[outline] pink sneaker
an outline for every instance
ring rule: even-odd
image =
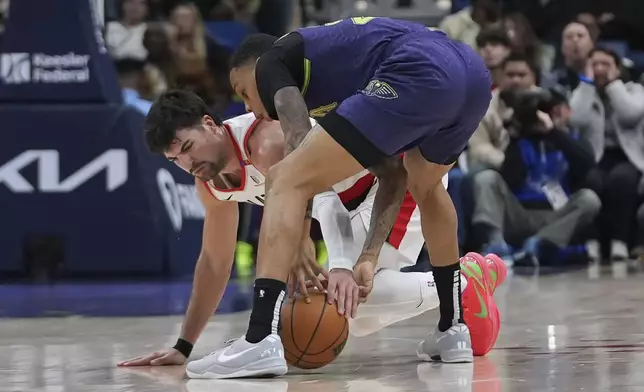
[[[471,252],[460,259],[461,273],[468,279],[468,284],[462,295],[463,313],[464,320],[470,331],[473,354],[479,356],[484,355],[492,349],[498,336],[500,324],[499,312],[493,297],[494,283],[499,279],[491,277],[496,274],[491,271],[489,263],[482,255]]]

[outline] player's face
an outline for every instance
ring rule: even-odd
[[[247,112],[253,112],[258,119],[271,120],[259,96],[255,76],[255,63],[244,66],[233,68],[230,73],[230,82],[236,94],[243,99],[245,106]]]
[[[228,165],[231,157],[229,150],[229,140],[225,130],[221,129],[209,116],[204,116],[203,120],[201,125],[195,127],[179,129],[176,133],[176,138],[164,154],[167,158],[192,175],[203,181],[208,181],[214,178]]]

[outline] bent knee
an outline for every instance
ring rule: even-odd
[[[472,180],[475,188],[482,187],[489,187],[498,185],[499,183],[503,181],[503,178],[499,172],[492,169],[488,169],[475,174]]]
[[[637,189],[637,184],[639,183],[640,175],[639,171],[630,163],[624,163],[617,165],[614,169],[609,172],[607,180],[609,187],[615,189],[615,188],[624,190],[625,188],[634,190]]]
[[[403,161],[404,168],[407,172],[408,184],[408,188],[412,195],[416,198],[424,194],[431,193],[438,185],[447,189],[448,173],[453,165],[441,165],[427,161],[417,149],[414,149],[405,153]]]
[[[598,214],[601,208],[602,204],[600,199],[598,195],[593,190],[589,189],[582,189],[576,192],[576,196],[577,202],[580,208],[586,213],[590,215],[594,215]]]

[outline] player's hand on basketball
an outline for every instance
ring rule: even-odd
[[[118,366],[122,366],[126,367],[131,366],[162,366],[183,365],[187,358],[181,353],[173,348],[167,349],[168,350],[154,352],[150,354],[138,357],[118,363]]]
[[[360,303],[366,302],[367,298],[371,291],[373,287],[373,281],[375,273],[375,263],[369,260],[359,260],[357,264],[354,267],[353,272],[353,276],[355,280],[359,287],[360,293]]]
[[[335,268],[330,271],[328,280],[327,291],[327,299],[329,304],[333,304],[334,300],[337,304],[339,314],[354,318],[356,317],[357,309],[360,300],[359,291],[359,287],[354,278],[351,270],[339,268]]]
[[[308,291],[308,287],[314,287],[321,291],[325,291],[325,286],[320,278],[328,278],[328,273],[323,267],[319,265],[316,258],[315,245],[311,239],[308,237],[303,240],[299,254],[294,264],[289,281],[289,294],[292,298],[297,290],[305,299],[308,304],[310,301]],[[309,285],[306,281],[310,281]]]

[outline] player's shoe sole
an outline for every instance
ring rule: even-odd
[[[474,355],[481,356],[489,352],[495,344],[499,328],[499,319],[498,310],[492,294],[495,285],[491,283],[492,279],[489,264],[484,257],[476,253],[469,253],[460,259],[461,271],[468,279],[468,285],[462,296],[463,316],[466,324],[469,328]]]
[[[288,370],[288,366],[281,363],[274,363],[277,361],[268,360],[266,361],[253,363],[253,367],[251,367],[232,372],[224,375],[207,371],[203,373],[194,373],[187,370],[186,371],[187,376],[192,379],[230,379],[243,378],[266,377],[275,377],[287,374]]]

